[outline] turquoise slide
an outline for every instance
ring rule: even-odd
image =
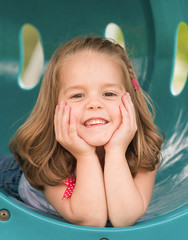
[[[188,12],[188,0],[96,0],[90,1],[84,0],[74,1],[58,0],[50,1],[35,0],[31,1],[19,0],[6,0],[1,3],[0,12],[0,153],[9,154],[8,145],[10,138],[27,117],[34,105],[39,91],[41,78],[53,52],[59,44],[79,35],[93,34],[115,39],[126,48],[135,66],[140,85],[152,98],[156,107],[156,122],[166,135],[166,140],[162,148],[163,160],[158,172],[151,202],[145,215],[133,226],[125,228],[100,228],[76,226],[62,221],[58,218],[38,212],[10,196],[0,188],[0,239],[13,240],[38,239],[42,240],[53,239],[71,240],[75,239],[86,240],[138,240],[142,239],[167,240],[188,239],[188,120]]]

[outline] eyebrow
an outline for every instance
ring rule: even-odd
[[[117,88],[121,90],[125,90],[125,88],[122,84],[122,86],[119,84],[110,83],[106,83],[102,85],[102,88],[106,88],[111,87],[109,88],[113,87],[111,88]],[[83,86],[81,85],[73,85],[75,86],[71,86],[64,90],[64,94],[65,93],[72,90],[84,90],[85,88],[84,84]]]
[[[120,90],[124,90],[125,87],[123,85],[111,83],[106,83],[102,85],[103,88],[114,87],[115,88],[119,88]]]
[[[84,86],[78,85],[74,85],[76,86],[71,86],[64,90],[64,93],[66,93],[66,92],[76,89],[74,90],[81,89],[83,90],[84,88]]]

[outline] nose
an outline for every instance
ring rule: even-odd
[[[94,104],[90,106],[89,105],[89,109],[94,110],[98,110],[103,108],[99,105],[94,105]]]
[[[95,98],[90,98],[87,104],[87,108],[90,110],[99,110],[103,108],[102,104],[99,99]]]

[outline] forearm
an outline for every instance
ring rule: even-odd
[[[127,162],[123,153],[117,152],[106,152],[105,163],[104,174],[106,193],[107,201],[109,217],[111,222],[114,227],[124,227],[132,225],[138,219],[143,215],[144,211],[144,203],[141,194],[137,188],[128,166]]]
[[[54,120],[56,139],[59,143],[77,159],[77,169],[76,184],[72,196],[63,200],[61,195],[65,192],[66,188],[65,184],[60,184],[54,187],[45,186],[45,195],[50,202],[59,213],[69,221],[76,224],[91,226],[98,226],[106,224],[107,214],[107,210],[104,186],[104,182],[102,170],[96,152],[96,148],[88,144],[83,138],[78,135],[77,127],[77,123],[75,118],[72,114],[71,109],[63,100],[56,108]]]
[[[62,200],[63,195],[67,187],[66,185],[62,183],[55,186],[51,186],[47,185],[45,187],[44,194],[49,202],[63,218],[72,223],[75,224],[87,226],[103,227],[106,225],[107,217],[107,208],[105,192],[104,187],[104,182],[102,170],[97,156],[89,158],[81,159],[77,162],[77,170],[76,183],[75,187],[71,196]]]
[[[104,179],[102,169],[98,160],[97,155],[93,155],[86,159],[83,157],[77,160],[77,168],[76,185],[70,200],[70,205],[72,213],[76,219],[80,219],[84,223],[81,225],[94,225],[89,223],[93,221],[99,224],[105,225],[107,218],[107,209],[105,192],[104,185]]]

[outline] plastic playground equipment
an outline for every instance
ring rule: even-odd
[[[40,85],[40,78],[51,55],[59,43],[81,34],[96,34],[114,38],[122,44],[132,53],[131,57],[136,68],[139,81],[144,90],[150,94],[156,106],[157,115],[156,122],[166,135],[166,141],[162,148],[163,161],[158,173],[150,205],[145,215],[133,226],[126,228],[99,228],[78,226],[63,222],[59,219],[32,209],[7,194],[0,189],[0,239],[13,240],[38,239],[42,240],[53,239],[71,240],[75,239],[118,240],[157,239],[166,240],[187,239],[188,233],[187,223],[188,219],[188,111],[187,103],[188,99],[188,85],[186,81],[188,77],[188,2],[184,0],[142,0],[127,1],[123,0],[83,1],[65,1],[57,0],[44,2],[39,0],[29,1],[15,0],[9,0],[1,3],[0,18],[0,151],[5,154],[9,154],[7,145],[10,138],[32,108],[36,100]]]

